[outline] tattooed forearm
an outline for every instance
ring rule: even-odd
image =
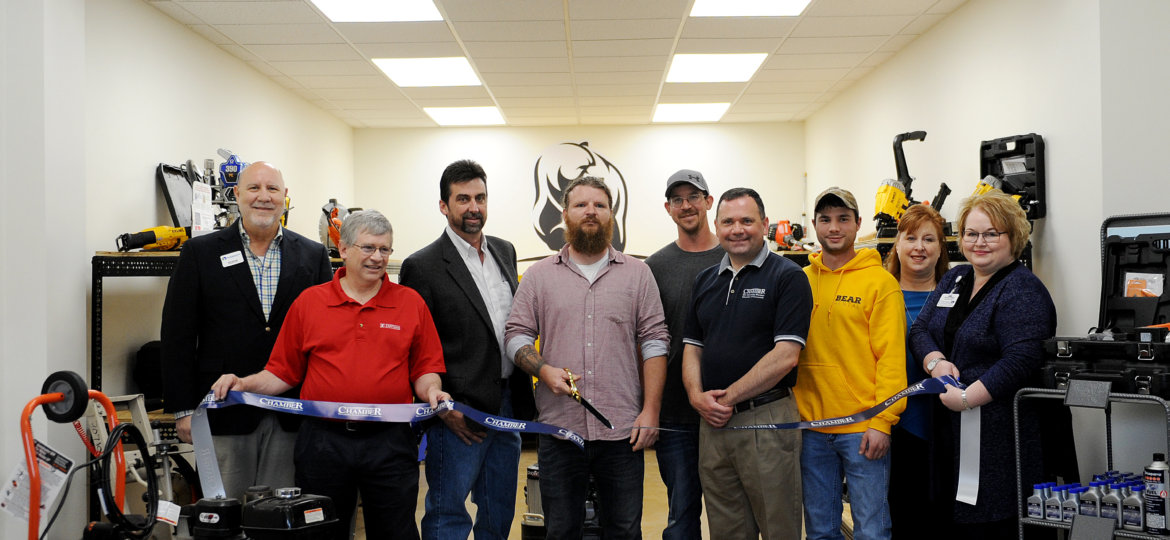
[[[524,345],[516,354],[513,362],[525,372],[533,376],[539,376],[540,369],[546,364],[541,357],[540,353],[531,345]]]

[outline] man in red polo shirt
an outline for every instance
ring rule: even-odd
[[[445,371],[440,341],[428,308],[416,291],[391,282],[385,272],[392,250],[392,229],[388,220],[377,211],[369,210],[348,216],[341,229],[340,254],[345,263],[330,282],[307,289],[292,304],[265,370],[240,379],[231,374],[222,376],[212,388],[219,400],[230,390],[276,395],[301,384],[300,398],[307,400],[384,404],[409,403],[416,397],[434,407],[451,397],[441,389],[440,373]],[[296,482],[305,492],[332,497],[339,521],[337,538],[347,538],[359,491],[363,502],[366,532],[369,538],[418,538],[415,514],[418,486],[417,445],[408,423],[355,422],[309,419],[301,428],[294,451]]]

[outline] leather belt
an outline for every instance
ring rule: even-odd
[[[740,413],[784,398],[790,395],[790,387],[780,387],[772,389],[760,394],[753,398],[737,403],[734,407],[734,413]]]

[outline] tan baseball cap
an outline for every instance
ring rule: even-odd
[[[844,204],[834,204],[831,206],[842,206],[855,211],[859,211],[857,203],[852,193],[836,186],[833,186],[820,193],[816,198],[814,202],[814,209],[820,207],[823,200],[827,197],[834,197]],[[830,201],[831,203],[836,201]]]

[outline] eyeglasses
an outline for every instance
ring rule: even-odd
[[[669,198],[669,203],[671,207],[676,208],[681,207],[684,201],[688,202],[692,206],[696,206],[706,197],[700,192],[696,192],[684,198],[684,197],[677,196]]]
[[[1006,234],[1006,232],[996,231],[994,230],[981,233],[971,230],[965,230],[962,236],[963,241],[968,244],[976,244],[981,237],[986,244],[997,244],[999,241],[1001,236]]]
[[[372,256],[376,251],[384,257],[388,257],[394,252],[393,248],[384,247],[380,247],[373,245],[366,244],[364,245],[355,245],[365,256]]]

